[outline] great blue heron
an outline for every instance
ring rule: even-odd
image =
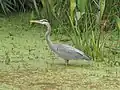
[[[33,20],[29,21],[32,23],[37,23],[42,24],[47,26],[47,31],[45,35],[47,43],[50,49],[56,54],[60,57],[64,59],[67,66],[69,62],[69,60],[76,60],[81,59],[90,60],[90,58],[89,57],[85,55],[85,53],[75,48],[74,48],[71,46],[64,44],[53,44],[51,40],[50,39],[51,27],[49,22],[47,21],[49,20],[43,19],[39,20]]]

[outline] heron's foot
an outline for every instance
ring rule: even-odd
[[[65,60],[66,67],[69,63],[69,60]]]

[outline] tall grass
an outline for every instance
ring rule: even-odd
[[[69,35],[71,39],[75,46],[76,47],[83,50],[84,51],[90,56],[91,56],[92,59],[98,61],[103,61],[104,54],[103,51],[104,47],[104,43],[105,37],[104,40],[101,38],[101,32],[100,27],[97,20],[96,15],[98,15],[99,10],[94,7],[91,2],[86,0],[86,1],[82,2],[84,1],[78,1],[78,4],[77,4],[79,8],[76,12],[80,12],[79,20],[78,18],[71,15],[71,11],[70,14],[69,18],[72,29],[72,34],[73,32],[72,36],[70,33]],[[73,13],[74,12],[71,8],[73,7],[70,7],[70,11],[71,9]],[[78,13],[74,13],[74,15],[76,14]],[[75,7],[72,8],[76,9]],[[94,12],[95,10],[96,12],[96,13]],[[71,6],[73,6],[72,4]],[[77,14],[76,16],[78,16]],[[99,16],[98,18],[100,18]],[[74,17],[74,21],[73,19]],[[97,22],[96,24],[96,20]]]
[[[10,13],[17,12],[25,12],[29,10],[33,10],[35,7],[35,9],[38,15],[38,10],[36,9],[38,5],[41,6],[41,4],[40,0],[0,0],[0,12],[4,14],[5,15],[9,15]]]
[[[114,58],[110,59],[109,56],[110,56],[112,52],[106,51],[105,45],[109,42],[108,39],[110,35],[109,32],[107,35],[107,32],[103,29],[107,29],[110,28],[107,24],[112,24],[112,25],[111,29],[109,31],[115,28],[114,23],[115,25],[115,19],[113,18],[115,14],[118,14],[118,5],[114,7],[114,9],[109,12],[107,16],[106,13],[106,8],[108,5],[106,6],[106,2],[109,3],[109,1],[105,0],[100,0],[99,2],[94,0],[94,6],[93,3],[90,1],[89,0],[86,7],[84,6],[84,14],[81,15],[79,19],[74,18],[74,21],[71,16],[72,15],[68,16],[70,21],[72,32],[72,34],[69,34],[70,37],[75,46],[76,47],[83,50],[84,51],[89,55],[91,56],[93,60],[98,61],[111,61],[112,59],[112,65],[113,63],[114,64],[116,60],[115,59],[117,58]],[[114,10],[116,10],[116,13],[112,15],[110,12]],[[106,17],[113,16],[109,19],[108,17],[107,19],[107,23],[106,22],[105,15]],[[86,5],[81,2],[81,6],[84,5]],[[112,2],[116,3],[119,1],[114,1]],[[119,33],[118,35],[118,41],[119,39]],[[116,56],[112,56],[110,57],[114,57]],[[106,62],[109,63],[111,64],[110,62]],[[111,48],[110,45],[109,48]],[[83,10],[83,7],[81,7],[82,8]],[[100,12],[99,10],[100,8]],[[107,58],[106,56],[107,54]],[[79,2],[80,4],[80,1]],[[75,7],[74,8],[75,10]],[[115,51],[116,53],[116,50]]]

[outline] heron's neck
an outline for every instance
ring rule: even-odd
[[[52,45],[52,41],[50,39],[51,27],[49,23],[46,24],[47,28],[47,31],[45,35],[47,42],[50,48]]]

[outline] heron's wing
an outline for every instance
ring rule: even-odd
[[[60,47],[61,51],[63,46],[64,48],[64,50],[68,51],[70,53],[75,53],[75,52],[80,54],[83,55],[84,55],[84,52],[81,51],[71,46],[63,44],[59,45],[62,47]]]
[[[75,48],[74,48],[71,46],[63,44],[57,44],[56,47],[57,45],[56,50],[59,54],[69,55],[68,56],[72,57],[72,59],[77,59],[81,57],[81,58],[85,56],[84,52],[81,51]]]

